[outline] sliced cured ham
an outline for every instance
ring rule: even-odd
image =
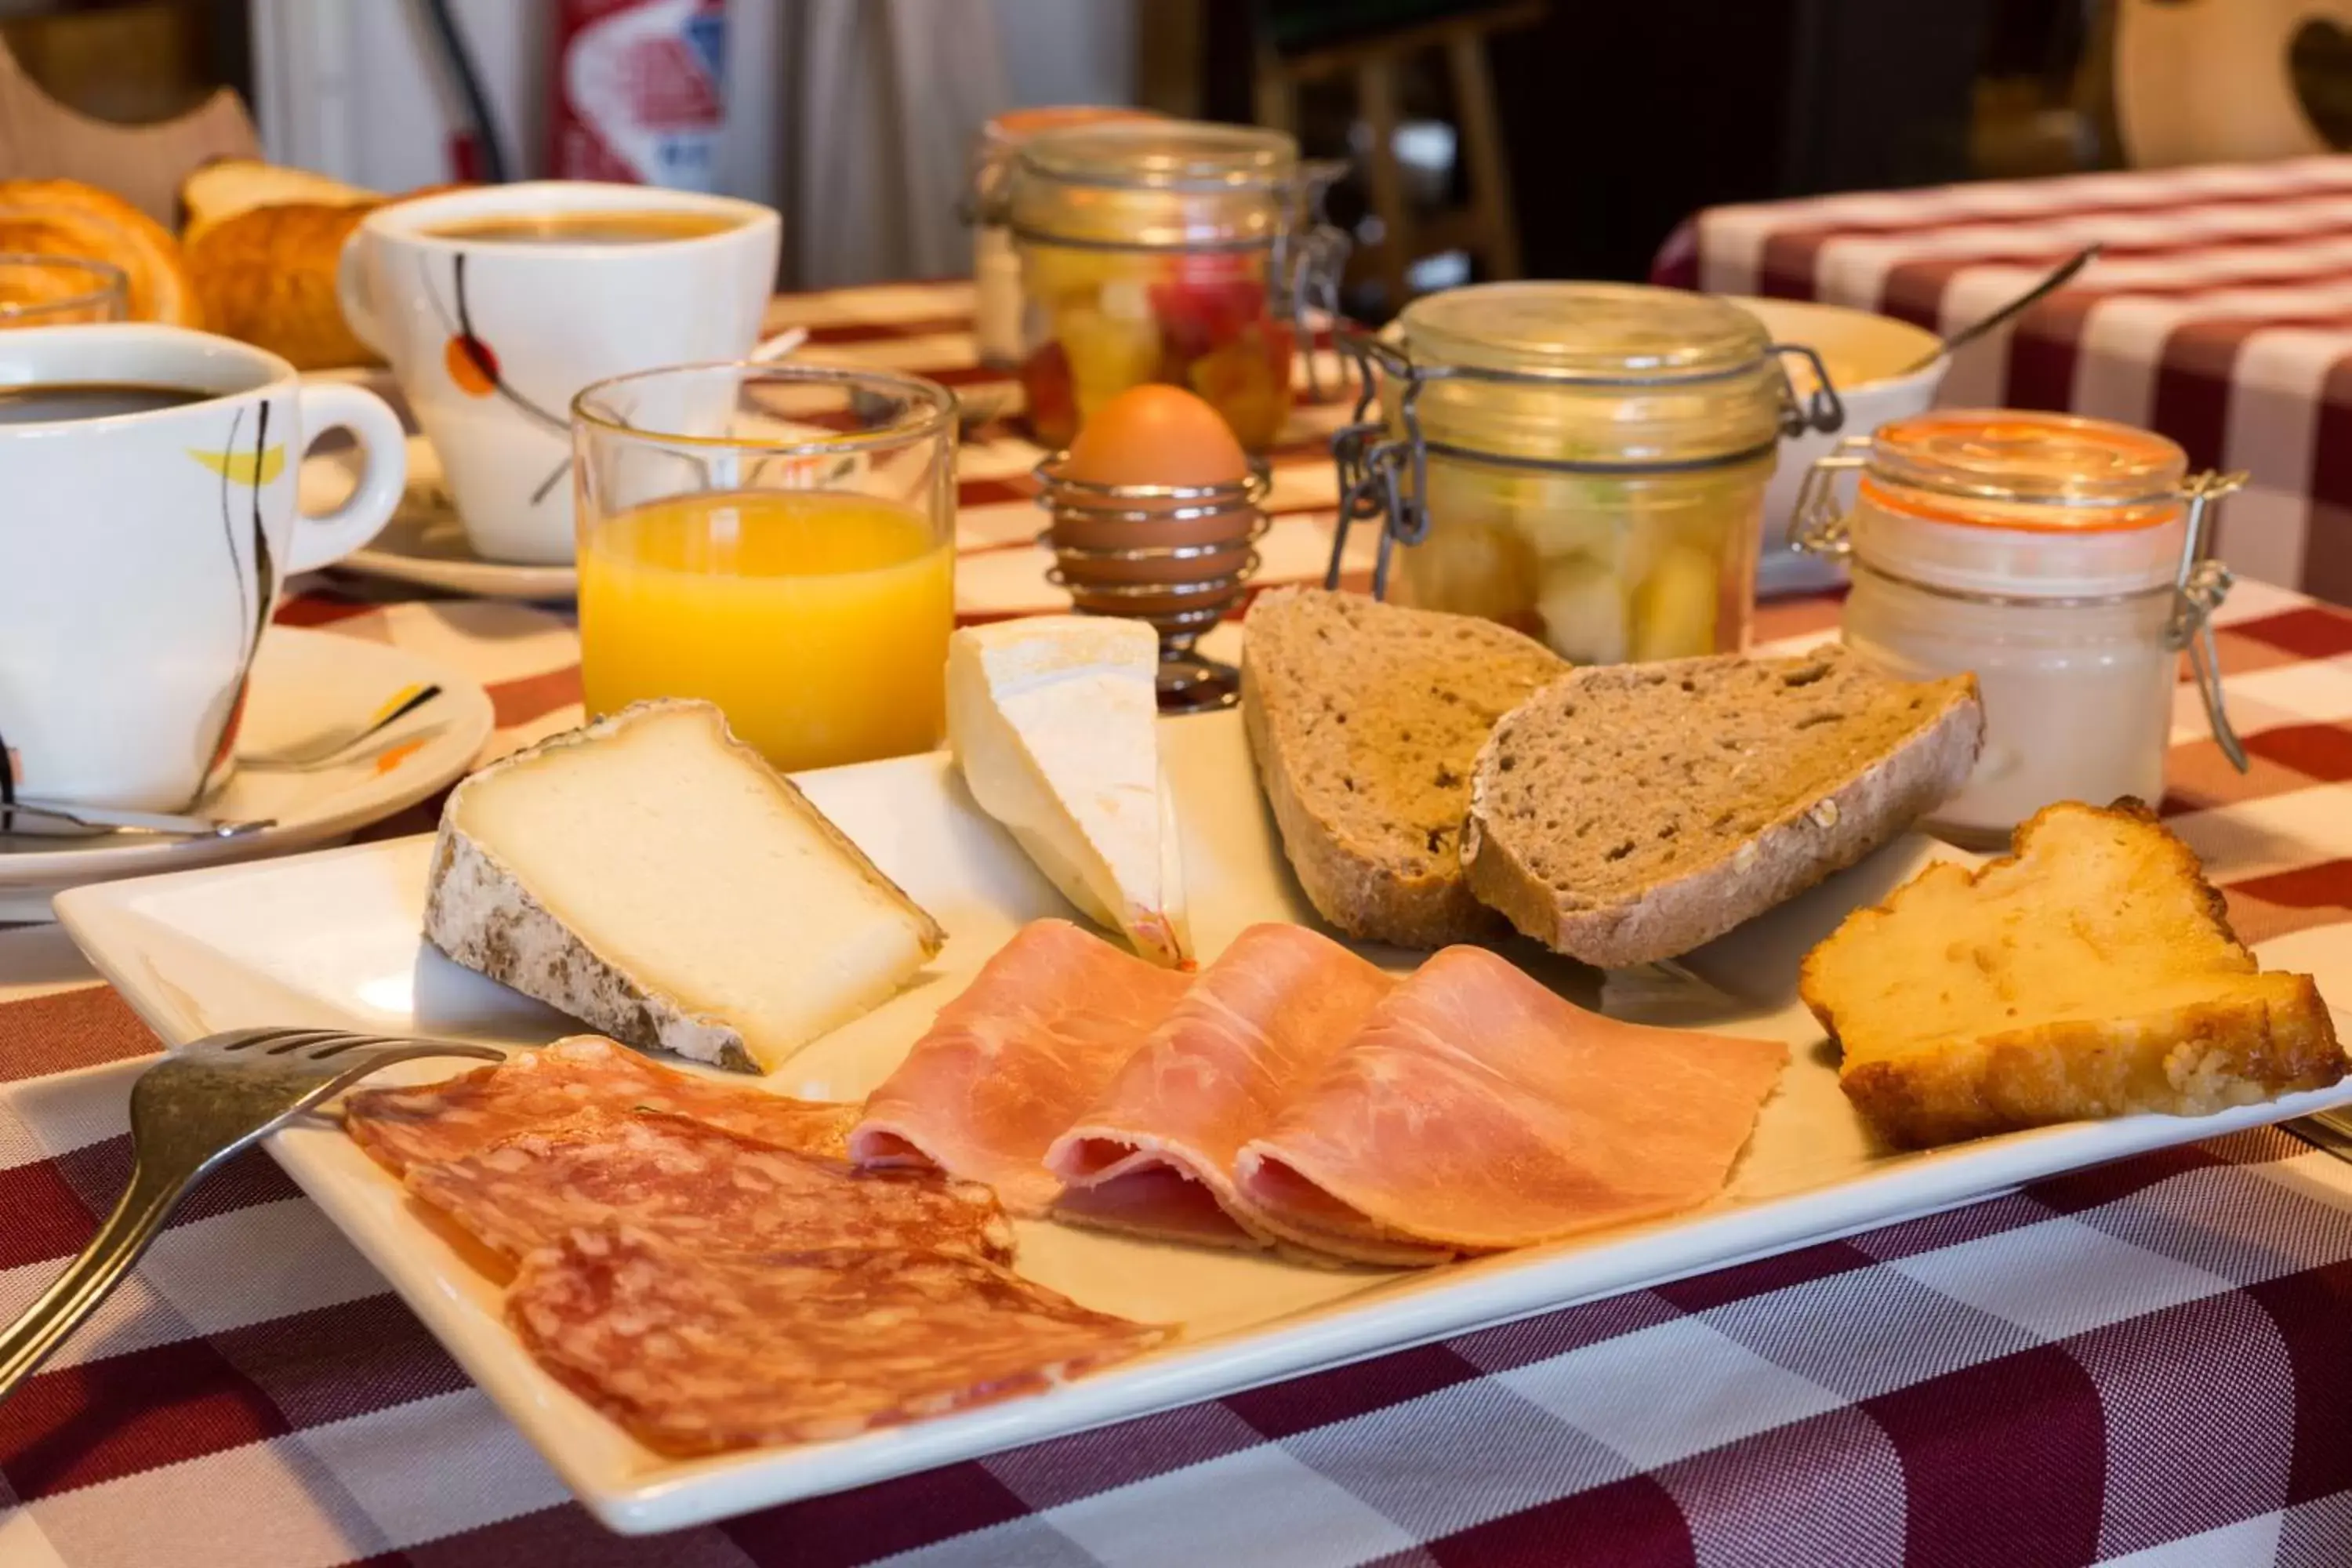
[[[409,1193],[448,1217],[494,1252],[512,1261],[580,1226],[621,1221],[700,1251],[879,1247],[924,1247],[1003,1261],[1013,1255],[1011,1228],[987,1188],[922,1173],[861,1173],[845,1163],[776,1148],[688,1117],[663,1112],[597,1109],[514,1134],[485,1149],[446,1161],[412,1164],[405,1178]]]
[[[936,1169],[991,1186],[1011,1213],[1040,1215],[1054,1203],[1062,1184],[1042,1163],[1047,1147],[1093,1100],[1187,990],[1189,976],[1145,962],[1062,920],[1040,920],[1026,926],[988,962],[966,990],[944,1007],[899,1067],[873,1092],[849,1141],[850,1157],[863,1167]]]
[[[1786,1047],[1772,1042],[1633,1026],[1575,1007],[1489,952],[1447,948],[1389,996],[1322,1079],[1238,1152],[1238,1184],[1254,1215],[1283,1237],[1339,1256],[1381,1257],[1401,1242],[1470,1253],[1515,1247],[1686,1209],[1718,1193],[1787,1061]]]
[[[1391,978],[1345,948],[1302,927],[1265,923],[1248,928],[1209,966],[1097,1100],[1054,1142],[1045,1163],[1066,1186],[1055,1213],[1077,1222],[1188,1240],[1264,1246],[1276,1234],[1258,1220],[1232,1178],[1243,1146],[1273,1127],[1286,1105],[1318,1078],[1394,986]]]
[[[347,1097],[343,1113],[346,1129],[369,1154],[397,1175],[414,1165],[458,1158],[533,1127],[544,1126],[591,1107],[641,1108],[682,1114],[773,1145],[815,1154],[840,1155],[859,1106],[795,1100],[752,1088],[721,1084],[667,1068],[602,1037],[580,1036],[511,1056],[504,1062],[428,1085],[362,1090]]]
[[[700,1252],[628,1226],[576,1230],[525,1260],[506,1300],[508,1321],[544,1367],[654,1450],[680,1457],[759,1444],[839,1439],[883,1425],[1034,1391],[1146,1350],[1171,1331],[1097,1313],[984,1260],[887,1247],[777,1253]]]

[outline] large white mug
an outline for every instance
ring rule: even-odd
[[[568,405],[583,386],[617,375],[678,363],[740,359],[755,344],[775,276],[782,224],[772,209],[732,198],[625,184],[537,182],[457,191],[383,206],[366,218],[346,244],[339,279],[342,310],[356,333],[383,354],[440,461],[471,548],[485,560],[541,563],[570,562],[574,547]],[[631,232],[627,219],[653,215],[706,229],[679,237]]]
[[[329,564],[370,542],[392,513],[404,490],[405,447],[399,418],[379,396],[350,385],[306,383],[278,356],[230,340],[174,327],[139,323],[40,328],[0,333],[0,752],[18,795],[81,805],[184,811],[227,777],[250,665],[288,576]],[[359,484],[341,507],[315,517],[299,512],[297,475],[309,440],[337,426],[356,437],[363,457]],[[0,807],[0,830],[37,830]]]

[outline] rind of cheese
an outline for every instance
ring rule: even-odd
[[[1157,637],[1141,622],[1072,616],[1031,618],[961,630],[950,640],[948,667],[948,725],[951,745],[976,803],[1010,830],[1034,864],[1083,914],[1108,929],[1123,931],[1139,954],[1162,964],[1181,965],[1190,956],[1180,845],[1157,752]]]
[[[612,717],[539,743],[476,773],[454,790],[444,811],[430,877],[424,935],[452,960],[572,1016],[625,1043],[745,1072],[771,1069],[803,1044],[879,1004],[940,949],[944,931],[790,783],[729,732],[718,710],[706,702],[638,703]]]

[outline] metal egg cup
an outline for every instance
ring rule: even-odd
[[[1271,524],[1261,507],[1271,485],[1264,460],[1252,458],[1248,475],[1242,480],[1210,486],[1111,485],[1071,479],[1057,473],[1067,453],[1057,451],[1033,470],[1040,488],[1035,502],[1053,519],[1039,539],[1057,558],[1046,575],[1051,583],[1072,593],[1077,613],[1117,615],[1152,625],[1161,642],[1156,689],[1162,712],[1195,712],[1230,707],[1239,699],[1239,673],[1234,667],[1199,655],[1194,643],[1238,602],[1261,559],[1254,546]],[[1235,536],[1197,542],[1117,547],[1080,547],[1056,537],[1064,519],[1084,524],[1177,524],[1244,510],[1252,513],[1248,527]],[[1238,547],[1245,551],[1239,563],[1204,575],[1136,582],[1131,569],[1155,563],[1189,563],[1229,553]],[[1118,580],[1104,580],[1099,568],[1125,569]]]

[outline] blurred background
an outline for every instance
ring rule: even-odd
[[[966,272],[970,235],[956,216],[975,129],[1005,108],[1052,103],[1125,104],[1294,128],[1309,152],[1351,161],[1331,210],[1356,236],[1346,302],[1361,318],[1381,320],[1414,292],[1499,276],[1641,278],[1679,219],[1709,204],[1834,191],[2318,151],[2352,136],[2352,37],[2324,0],[1646,0],[1641,5],[1448,0],[669,0],[698,13],[725,88],[709,166],[684,178],[773,203],[787,213],[786,289]],[[229,87],[251,108],[267,157],[381,190],[551,169],[559,142],[559,63],[564,29],[625,0],[0,0],[0,37],[29,79],[61,102],[106,121],[161,121]],[[2207,68],[2242,47],[2276,65],[2253,74]]]

